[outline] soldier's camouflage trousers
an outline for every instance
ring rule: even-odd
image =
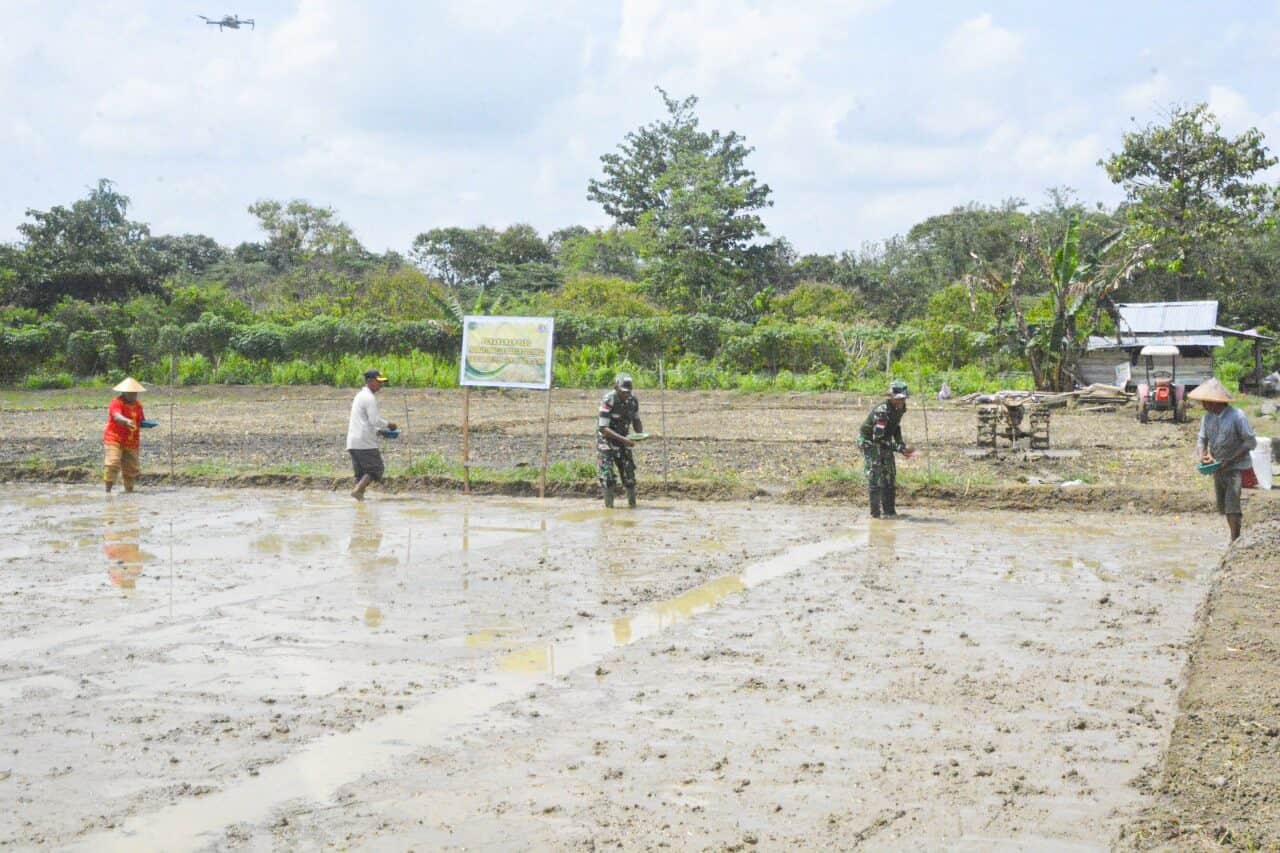
[[[624,488],[631,488],[636,485],[634,457],[630,448],[619,447],[606,450],[598,450],[598,470],[599,480],[602,487],[616,483],[619,478]],[[615,467],[618,475],[615,479]]]
[[[864,471],[869,488],[893,490],[896,486],[896,464],[892,448],[874,444],[869,444],[863,447]]]

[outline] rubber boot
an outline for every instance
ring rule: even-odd
[[[869,487],[870,511],[871,518],[881,518],[881,495],[879,487]]]
[[[606,483],[604,487],[604,503],[606,508],[614,508],[615,485],[611,483]]]
[[[632,508],[636,507],[637,498],[636,495],[636,486],[632,485],[627,487],[626,490],[628,507]]]
[[[897,516],[895,503],[896,501],[895,487],[884,487],[882,490],[882,500],[883,514],[885,518],[894,518]]]

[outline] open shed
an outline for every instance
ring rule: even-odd
[[[1170,345],[1178,348],[1177,377],[1189,390],[1214,376],[1214,350],[1222,345],[1225,337],[1239,337],[1253,341],[1256,363],[1261,366],[1261,345],[1272,338],[1250,331],[1238,331],[1218,325],[1218,301],[1188,301],[1152,303],[1122,303],[1117,305],[1119,319],[1115,336],[1090,336],[1086,352],[1077,364],[1077,380],[1084,385],[1096,383],[1132,385],[1141,372],[1140,351],[1147,345]]]

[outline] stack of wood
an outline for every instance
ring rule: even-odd
[[[1133,396],[1120,387],[1104,384],[1094,384],[1068,393],[1075,399],[1076,404],[1103,404],[1122,405],[1131,401]]]
[[[1013,390],[1003,390],[991,393],[976,392],[956,398],[955,403],[972,405],[987,404],[1034,404],[1048,408],[1087,406],[1092,407],[1084,410],[1107,410],[1130,403],[1134,397],[1121,388],[1104,384],[1095,384],[1068,392],[1048,392]]]

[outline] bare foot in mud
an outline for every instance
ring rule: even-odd
[[[349,495],[358,501],[364,501],[364,495],[362,491],[358,489],[351,491]]]

